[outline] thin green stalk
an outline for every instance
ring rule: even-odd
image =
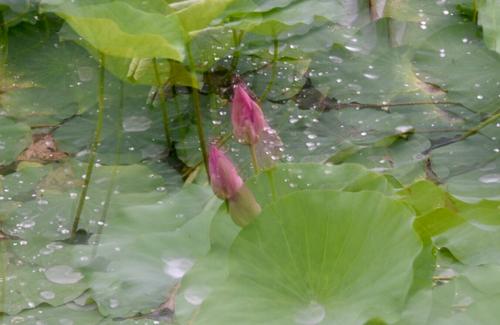
[[[454,143],[462,141],[473,135],[477,134],[480,130],[489,125],[495,122],[500,118],[500,111],[497,111],[489,117],[480,122],[478,125],[469,129],[463,134],[460,136],[455,137],[445,142],[437,144],[423,151],[422,154],[428,154],[432,151],[439,148],[450,145]]]
[[[1,280],[0,287],[1,285],[0,294],[0,306],[1,310],[5,310],[4,306],[5,304],[5,299],[7,292],[7,270],[8,264],[6,244],[6,240],[1,240],[0,238],[0,255],[1,253],[0,259],[1,257],[0,264],[0,282]],[[0,320],[2,320],[2,316],[0,313]]]
[[[231,63],[231,71],[235,71],[238,65],[241,54],[240,48],[242,37],[243,39],[244,31],[239,31],[239,32],[235,29],[233,27],[232,31],[234,51],[233,56]]]
[[[116,179],[118,172],[118,165],[120,164],[121,156],[121,149],[123,138],[123,117],[124,95],[124,86],[123,81],[120,81],[120,100],[118,110],[118,115],[116,123],[117,130],[118,130],[116,147],[115,148],[115,159],[111,177],[109,185],[107,190],[103,208],[100,220],[96,234],[96,236],[92,253],[92,258],[95,258],[102,233],[103,232],[106,219],[108,213],[112,195],[115,187]]]
[[[75,237],[77,231],[87,194],[89,185],[96,159],[97,153],[97,149],[100,143],[104,117],[104,101],[105,79],[105,55],[101,53],[99,55],[99,71],[98,94],[98,113],[96,127],[94,134],[94,138],[91,144],[88,163],[85,175],[84,183],[81,190],[71,232],[72,237]]]
[[[495,112],[493,115],[479,123],[478,125],[470,129],[465,133],[461,136],[461,140],[465,139],[475,134],[481,130],[483,128],[493,123],[498,119],[500,118],[500,111]]]
[[[259,172],[259,167],[257,158],[256,153],[256,149],[254,144],[250,144],[249,147],[251,155],[253,168],[254,168],[254,173],[257,175]]]
[[[196,70],[191,50],[190,44],[186,45],[186,50],[192,75],[191,81],[192,91],[192,97],[194,106],[195,116],[199,142],[201,149],[206,172],[210,183],[210,176],[208,168],[208,156],[206,143],[204,131],[203,126],[203,122],[201,110],[201,105],[195,77]]]
[[[473,0],[472,6],[473,6],[473,21],[476,25],[478,22],[478,7],[477,0]]]
[[[1,59],[1,63],[3,64],[7,63],[8,49],[8,27],[2,12],[0,12],[0,16],[1,36],[0,43],[2,51],[1,52],[2,57]]]
[[[163,84],[160,77],[158,66],[156,58],[153,58],[153,65],[158,91],[160,102],[160,106],[162,113],[163,125],[166,143],[168,148],[172,148],[171,135],[169,124],[169,117],[167,104],[164,93],[163,88]]]
[[[272,88],[274,84],[277,74],[277,63],[279,56],[279,43],[277,39],[274,39],[273,44],[274,44],[273,57],[273,62],[271,74],[271,78],[259,100],[261,103],[266,99],[268,94]]]

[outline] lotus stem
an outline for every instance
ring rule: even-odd
[[[273,44],[274,44],[273,57],[273,62],[270,81],[269,82],[266,87],[263,93],[259,99],[259,102],[262,103],[266,98],[268,94],[274,85],[277,74],[277,63],[279,56],[279,43],[277,39],[274,39]]]
[[[8,27],[4,17],[3,12],[0,12],[0,17],[1,37],[0,41],[1,53],[1,57],[2,55],[0,62],[3,64],[7,63],[8,49]]]
[[[99,53],[99,70],[98,93],[98,111],[97,122],[93,142],[91,143],[89,157],[83,185],[80,193],[77,207],[72,227],[71,234],[73,239],[76,235],[87,194],[89,185],[96,159],[97,149],[100,143],[102,129],[104,117],[104,101],[105,79],[105,56],[103,53]]]
[[[464,134],[461,136],[461,140],[465,139],[475,134],[481,130],[483,128],[493,123],[500,118],[500,111],[495,112],[497,113],[492,114],[492,115],[481,122],[476,126],[470,129]]]
[[[123,81],[120,81],[120,100],[118,110],[118,117],[116,122],[116,126],[118,131],[117,137],[117,141],[115,149],[115,158],[114,165],[112,171],[110,182],[108,186],[100,220],[96,234],[96,238],[94,243],[94,248],[92,254],[93,259],[96,255],[98,246],[104,227],[111,200],[112,195],[115,187],[116,178],[118,171],[118,167],[120,163],[121,157],[121,147],[123,140],[123,117],[124,95],[124,86]]]
[[[194,106],[195,116],[199,142],[201,149],[206,172],[209,181],[210,183],[210,179],[208,167],[208,156],[205,137],[204,133],[202,116],[201,109],[200,99],[196,84],[195,75],[196,71],[194,62],[191,50],[190,43],[186,47],[187,54],[191,71],[193,75],[191,79],[192,97]]]
[[[252,160],[252,164],[254,169],[255,176],[256,175],[259,173],[259,166],[257,158],[255,144],[250,144],[249,147],[251,155]]]
[[[0,308],[2,308],[2,310],[5,310],[4,306],[5,304],[5,298],[7,295],[7,268],[9,264],[7,258],[7,241],[5,240],[1,240],[0,238],[0,278],[1,284],[0,282],[1,287],[0,292]]]
[[[235,71],[238,65],[241,53],[240,50],[241,41],[243,37],[244,33],[244,31],[242,30],[238,32],[237,30],[233,28],[232,31],[233,41],[233,45],[235,49],[231,63],[231,71]]]

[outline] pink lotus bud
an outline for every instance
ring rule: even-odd
[[[256,144],[259,140],[262,131],[266,124],[262,110],[259,106],[250,96],[246,88],[243,84],[239,83],[234,86],[234,94],[232,104],[232,109],[231,116],[234,136],[240,141],[247,144]]]
[[[233,198],[243,185],[243,182],[231,160],[215,145],[211,145],[209,155],[209,171],[212,189],[217,196],[222,199],[229,199]]]
[[[252,193],[244,184],[237,172],[235,167],[230,160],[216,145],[211,145],[209,155],[209,170],[211,181],[211,185],[214,192],[219,198],[227,200],[229,208],[229,213],[234,222],[239,226],[244,227],[251,223],[261,212],[260,206],[256,201]]]

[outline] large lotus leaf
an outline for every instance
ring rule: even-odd
[[[6,70],[7,81],[9,85],[0,97],[3,114],[27,121],[31,125],[38,125],[55,124],[59,121],[91,107],[96,101],[96,91],[97,71],[95,61],[88,57],[85,51],[76,45],[69,42],[60,42],[53,32],[58,29],[59,22],[48,17],[43,23],[31,24],[26,23],[20,24],[9,30],[9,47]]]
[[[31,143],[31,131],[28,125],[22,123],[18,123],[6,117],[0,117],[0,165],[7,165],[14,161],[19,154]]]
[[[148,312],[164,303],[171,289],[180,281],[184,274],[191,268],[198,258],[206,254],[209,248],[208,228],[213,216],[220,205],[220,201],[216,199],[207,187],[191,186],[171,197],[165,202],[152,205],[138,205],[122,210],[120,217],[111,221],[101,236],[96,236],[90,241],[99,241],[96,252],[97,260],[104,260],[107,265],[106,269],[90,268],[89,273],[92,295],[103,314],[117,316],[132,316],[139,312]]]
[[[500,14],[500,7],[497,1],[493,0],[482,0],[477,2],[478,4],[478,22],[483,28],[483,35],[485,42],[488,46],[490,48],[500,53],[500,24],[499,20]]]
[[[269,173],[262,173],[247,180],[246,184],[255,196],[260,206],[265,207],[276,199],[298,191],[307,190],[329,189],[350,192],[356,192],[364,190],[370,190],[388,194],[392,194],[392,187],[384,176],[367,170],[361,166],[352,164],[334,165],[325,165],[301,163],[302,164],[279,164]],[[229,249],[235,238],[241,230],[228,216],[226,207],[222,206],[212,223],[210,231],[211,245],[210,253],[198,261],[183,280],[179,295],[182,299],[177,300],[179,311],[178,315],[180,319],[187,319],[195,308],[208,296],[212,293],[214,288],[223,283],[228,274],[227,263]]]
[[[205,301],[194,323],[207,324],[255,324],[259,323],[274,324],[320,324],[362,324],[375,317],[390,321],[397,319],[411,282],[413,261],[420,251],[421,244],[412,228],[412,213],[403,205],[374,192],[347,193],[323,190],[297,192],[278,200],[266,208],[256,222],[242,231],[231,248],[229,277],[222,287],[215,289],[215,293]]]
[[[112,56],[132,58],[169,58],[182,61],[184,57],[184,31],[178,17],[174,14],[165,15],[159,12],[149,12],[125,2],[119,1],[113,1],[100,4],[70,3],[65,2],[54,6],[50,6],[46,9],[54,12],[60,16],[79,34],[95,48],[101,52]]]

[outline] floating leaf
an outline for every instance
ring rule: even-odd
[[[243,324],[267,323],[271,321],[275,324],[317,324],[321,322],[332,324],[363,324],[368,320],[377,317],[391,322],[397,319],[411,282],[413,260],[420,251],[421,245],[411,226],[413,214],[402,205],[373,192],[346,193],[322,190],[298,192],[282,198],[266,208],[256,222],[242,231],[232,246],[230,258],[229,278],[203,305],[195,321],[204,324],[238,323]]]

